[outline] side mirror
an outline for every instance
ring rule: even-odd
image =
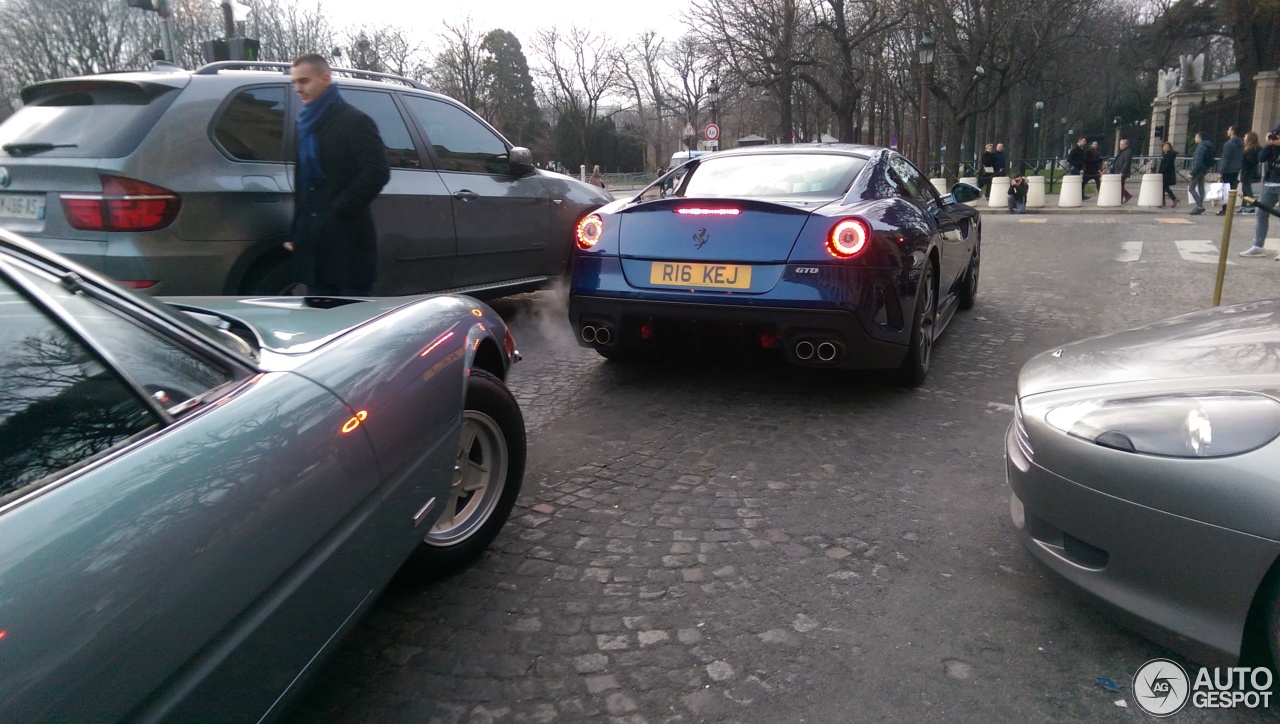
[[[970,184],[964,183],[956,183],[951,190],[951,195],[956,203],[967,203],[981,197],[981,189]]]
[[[513,147],[509,153],[509,161],[512,175],[522,176],[535,170],[534,168],[531,151],[527,148],[523,147]]]

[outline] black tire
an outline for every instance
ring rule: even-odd
[[[958,300],[958,309],[963,310],[971,310],[975,304],[979,286],[980,270],[981,243],[979,237],[975,244],[971,260]]]
[[[932,262],[928,262],[918,288],[911,332],[911,342],[907,353],[898,372],[900,385],[910,387],[918,387],[923,383],[929,370],[937,312],[937,298],[934,280],[935,274]]]
[[[305,287],[298,282],[290,259],[278,257],[272,260],[266,260],[259,262],[244,284],[242,292],[249,295],[274,296],[297,296],[305,294]]]
[[[521,487],[526,459],[526,436],[523,418],[517,402],[500,379],[482,369],[473,369],[468,380],[458,455],[458,464],[450,497],[443,501],[444,510],[417,549],[418,563],[430,574],[442,574],[456,570],[470,562],[488,547],[501,531],[513,508]],[[466,486],[480,484],[484,486],[466,491]]]

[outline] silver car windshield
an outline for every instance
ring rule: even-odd
[[[765,154],[705,158],[691,171],[676,195],[685,197],[777,198],[835,199],[844,195],[856,176],[866,164],[866,159],[849,155],[804,153],[788,154]]]

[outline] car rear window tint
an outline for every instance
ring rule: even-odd
[[[41,157],[86,158],[116,158],[126,156],[133,152],[180,92],[177,88],[152,84],[146,85],[93,81],[68,81],[39,87],[36,92],[23,94],[30,101],[0,126],[0,153],[10,156],[37,155]],[[47,143],[53,147],[37,151],[21,150]]]
[[[281,86],[246,89],[236,94],[223,110],[216,122],[214,136],[224,150],[238,160],[253,161],[280,161],[284,159],[283,149],[284,125],[286,113],[286,88]]]
[[[352,105],[369,116],[375,123],[385,146],[389,165],[393,168],[421,168],[421,162],[403,117],[390,94],[383,92],[348,89],[342,89],[343,98]]]
[[[704,160],[692,171],[680,194],[689,197],[780,198],[837,198],[843,195],[866,162],[863,158],[847,155],[806,153],[788,154],[771,154],[713,157]]]

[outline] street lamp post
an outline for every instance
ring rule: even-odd
[[[973,110],[973,117],[971,123],[971,140],[975,172],[978,167],[980,155],[978,151],[977,138],[977,122],[978,118],[977,105],[977,98],[978,84],[980,79],[985,76],[985,69],[980,65],[975,67],[972,84],[971,103]]]
[[[1037,101],[1034,106],[1035,108],[1035,122],[1034,126],[1036,134],[1036,153],[1035,155],[1038,170],[1041,166],[1041,140],[1042,134],[1041,117],[1045,104],[1041,101]]]
[[[934,58],[936,44],[930,35],[926,32],[922,37],[917,49],[920,66],[920,114],[917,135],[917,162],[928,176],[929,149],[928,132],[928,113],[927,109],[928,95],[927,85],[928,73]]]
[[[1119,115],[1113,118],[1114,134],[1113,155],[1119,152],[1119,142],[1121,134],[1123,120]]]

